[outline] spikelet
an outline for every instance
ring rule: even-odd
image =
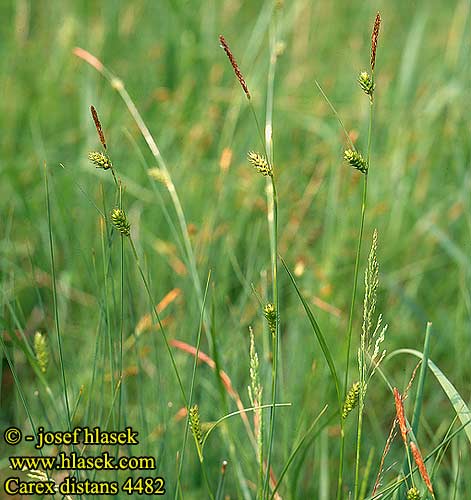
[[[366,174],[368,170],[368,164],[361,154],[351,149],[349,149],[344,152],[344,159],[353,167],[363,173]]]
[[[382,326],[382,317],[380,313],[377,319],[376,325],[373,329],[379,283],[379,264],[377,258],[377,248],[378,234],[376,228],[373,233],[372,243],[365,272],[365,291],[363,307],[363,316],[362,331],[360,339],[360,347],[358,351],[358,359],[360,375],[360,380],[365,393],[368,382],[383,359],[385,355],[385,350],[381,350],[381,345],[384,340],[387,325]]]
[[[370,336],[373,324],[373,320],[376,307],[377,297],[377,293],[379,285],[379,266],[377,258],[377,250],[378,234],[376,228],[373,233],[371,248],[369,253],[367,266],[364,279],[365,287],[362,330],[364,335],[368,338]]]
[[[170,183],[170,180],[167,174],[161,169],[157,167],[148,170],[148,175],[152,178],[158,182],[159,182],[165,186],[168,187]]]
[[[421,497],[420,492],[416,487],[411,487],[407,492],[407,500],[420,500]]]
[[[277,313],[275,306],[271,303],[267,303],[264,308],[263,312],[268,324],[269,329],[273,337],[276,336]]]
[[[189,412],[189,416],[190,428],[196,442],[201,445],[203,441],[203,437],[200,419],[199,407],[195,404],[190,408]]]
[[[111,220],[114,227],[124,236],[130,236],[130,225],[125,214],[124,210],[119,208],[115,208],[111,213]]]
[[[261,404],[262,396],[262,388],[260,383],[259,368],[259,361],[258,354],[255,347],[255,340],[252,328],[249,326],[250,344],[249,354],[250,364],[249,370],[250,380],[250,385],[248,388],[249,399],[253,407],[259,406]]]
[[[34,350],[39,367],[41,372],[45,373],[47,369],[49,361],[49,348],[46,335],[42,334],[41,332],[37,331],[34,337]]]
[[[89,160],[98,168],[101,168],[105,170],[112,168],[112,164],[110,158],[106,155],[100,152],[90,152],[88,155]]]
[[[189,410],[189,423],[192,434],[193,435],[198,455],[200,462],[203,462],[203,454],[202,450],[203,438],[203,432],[200,420],[200,414],[198,405],[194,404]]]
[[[342,413],[342,419],[346,419],[349,413],[358,405],[360,390],[360,382],[355,382],[350,389],[347,394],[344,403]]]
[[[100,141],[103,146],[103,147],[106,151],[106,143],[104,134],[102,128],[101,123],[99,119],[98,114],[93,104],[90,108],[93,120],[99,137]]]
[[[362,71],[359,75],[358,80],[358,82],[361,88],[366,94],[370,96],[370,99],[373,95],[375,84],[373,78],[366,71]]]
[[[412,454],[419,470],[421,476],[426,486],[430,493],[434,496],[433,487],[420,451],[414,442],[411,441],[410,446]]]
[[[249,326],[250,344],[249,355],[250,363],[249,372],[251,385],[248,388],[249,399],[253,407],[255,407],[253,420],[254,432],[257,442],[257,452],[259,463],[260,465],[263,461],[263,427],[262,410],[259,408],[262,403],[262,397],[263,389],[260,382],[259,367],[259,360],[255,345],[255,340],[252,328]]]
[[[381,21],[380,13],[378,12],[376,16],[372,33],[371,44],[371,57],[370,64],[372,73],[374,70],[376,60],[376,56],[377,44],[379,33]]]
[[[233,68],[235,74],[248,99],[250,100],[251,96],[244,78],[241,72],[232,52],[225,39],[223,35],[219,36],[220,45],[224,50]]]
[[[250,163],[255,167],[258,172],[265,176],[273,176],[273,171],[271,166],[267,160],[264,156],[252,151],[248,153],[248,159]]]
[[[407,436],[408,432],[407,425],[405,417],[403,402],[402,398],[397,388],[393,388],[394,398],[395,398],[396,416],[399,426],[403,442],[407,448]]]

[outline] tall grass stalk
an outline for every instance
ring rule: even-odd
[[[270,59],[268,72],[266,106],[264,150],[273,172],[268,181],[268,211],[267,216],[270,235],[271,262],[272,272],[272,287],[273,301],[276,311],[276,331],[272,341],[272,406],[270,414],[266,471],[262,497],[268,497],[271,463],[275,431],[276,404],[279,378],[278,374],[280,351],[279,343],[280,333],[280,312],[278,274],[278,198],[276,186],[274,162],[273,131],[274,86],[277,58],[276,48],[277,34],[277,17],[275,10],[270,37]]]
[[[276,50],[276,30],[272,32],[270,62],[267,86],[267,107],[265,123],[265,136],[262,132],[248,87],[233,54],[224,37],[220,35],[219,40],[233,68],[235,74],[244,92],[248,102],[268,165],[268,169],[263,174],[267,176],[268,192],[268,209],[267,213],[270,237],[272,282],[272,288],[273,302],[275,306],[275,331],[272,335],[272,402],[270,414],[270,418],[265,478],[262,495],[265,499],[269,494],[271,459],[273,447],[275,423],[276,400],[278,381],[279,345],[279,302],[278,279],[278,198],[275,179],[275,171],[273,163],[274,154],[272,141],[273,125],[273,103],[275,71],[277,57]]]
[[[370,166],[371,140],[372,134],[373,110],[373,100],[370,98],[369,109],[369,117],[368,136],[367,157],[368,171],[364,174],[360,226],[358,237],[357,250],[355,262],[354,278],[347,336],[346,364],[344,384],[345,382],[344,392],[346,392],[348,385],[349,360],[350,356],[351,343],[353,324],[353,318],[355,307],[355,299],[357,290],[360,258],[364,230],[365,216],[367,203],[368,178]],[[360,393],[360,401],[358,409],[358,420],[355,467],[355,485],[354,489],[355,493],[354,499],[357,500],[360,486],[359,477],[361,440],[362,430],[363,416],[364,392],[362,387]],[[345,439],[344,429],[342,429],[342,440]],[[344,441],[341,445],[344,446]]]
[[[376,58],[377,43],[381,19],[378,12],[376,17],[373,29],[371,41],[371,58],[370,62],[371,72],[371,76],[368,80],[371,85],[367,90],[360,79],[360,85],[365,92],[369,95],[369,118],[367,148],[366,162],[367,168],[364,172],[363,181],[363,190],[361,206],[361,211],[354,270],[352,290],[347,333],[347,342],[345,360],[344,396],[346,396],[348,389],[350,357],[352,339],[353,323],[353,318],[355,310],[360,260],[364,229],[367,204],[368,180],[370,165],[372,135],[373,117],[373,111],[374,73]],[[359,406],[355,468],[355,475],[354,498],[357,499],[359,491],[359,481],[360,451],[362,419],[362,407]],[[339,468],[337,499],[340,500],[343,478],[343,467],[345,443],[345,433],[344,422],[341,422],[341,436]],[[360,397],[362,393],[363,388],[360,389]],[[361,78],[364,73],[360,73]]]
[[[124,279],[125,275],[124,250],[124,242],[125,236],[120,233],[120,323],[119,346],[119,363],[118,367],[119,371],[119,379],[120,383],[119,388],[118,411],[118,416],[117,420],[118,424],[118,428],[121,428],[122,407],[124,379],[123,378],[123,354],[124,332]],[[122,186],[119,182],[119,200],[118,205],[121,210],[122,208]]]
[[[57,293],[56,272],[52,228],[49,187],[48,180],[48,175],[46,163],[44,163],[44,176],[45,188],[46,204],[48,227],[50,254],[50,258],[52,281],[53,303],[55,324],[59,358],[59,362],[61,377],[63,396],[63,400],[65,408],[67,421],[67,427],[69,431],[72,429],[72,423],[69,399],[62,344],[62,337],[59,316]]]
[[[199,326],[198,329],[196,341],[196,352],[194,359],[191,379],[189,395],[187,406],[187,416],[182,447],[181,452],[177,478],[177,485],[175,493],[175,500],[178,496],[179,491],[182,496],[181,487],[181,478],[183,467],[190,422],[190,415],[189,411],[193,404],[194,389],[196,381],[196,373],[201,341],[201,337],[204,321],[204,313],[211,276],[211,270],[208,275],[203,297],[203,301]],[[200,460],[202,469],[206,468],[202,460]],[[208,487],[208,492],[212,498],[211,490],[209,488],[209,483],[207,483]]]

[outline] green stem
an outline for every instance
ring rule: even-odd
[[[262,496],[269,495],[269,483],[272,451],[273,447],[275,424],[275,418],[276,400],[278,384],[279,332],[279,304],[278,281],[277,277],[278,273],[278,264],[277,260],[278,250],[278,202],[276,186],[274,176],[270,177],[272,182],[273,222],[272,264],[273,282],[273,294],[276,313],[276,332],[272,339],[272,354],[273,358],[272,367],[272,404],[270,416],[267,459],[265,483]]]
[[[120,291],[120,326],[119,349],[119,378],[120,382],[118,400],[118,429],[120,428],[122,407],[123,387],[123,348],[124,326],[124,271],[125,273],[124,264],[124,235],[120,234],[121,246],[120,250],[121,268]],[[119,184],[119,208],[122,209],[122,191],[121,184]]]
[[[368,175],[370,164],[372,127],[373,117],[373,98],[370,99],[367,157],[367,162],[368,168],[367,172],[364,176],[364,188],[363,193],[361,221],[357,252],[355,270],[355,277],[352,301],[352,305],[350,313],[348,339],[347,360],[345,382],[345,394],[346,394],[348,379],[348,364],[350,352],[350,348],[352,333],[352,328],[354,308],[358,277],[358,272],[365,217],[367,198]],[[363,417],[363,411],[366,382],[363,369],[364,363],[364,353],[361,353],[362,359],[362,363],[360,369],[360,395],[357,433],[356,454],[354,499],[357,500],[359,491],[360,483],[359,479],[360,459],[361,441]]]
[[[278,198],[275,179],[273,137],[274,86],[277,60],[276,46],[278,26],[276,14],[273,19],[270,31],[270,57],[267,81],[267,90],[265,124],[265,133],[263,142],[266,157],[271,166],[272,171],[271,182],[271,199],[269,203],[268,220],[270,235],[272,278],[272,292],[276,315],[276,326],[275,335],[272,339],[272,405],[270,414],[266,471],[262,494],[262,498],[269,498],[270,482],[270,472],[275,430],[276,404],[278,389],[280,319],[279,314],[278,259]],[[263,455],[259,458],[263,464]]]
[[[133,241],[131,237],[128,237],[133,253],[134,258],[146,290],[150,302],[151,308],[153,315],[157,321],[169,355],[171,360],[172,366],[174,370],[182,396],[185,405],[188,409],[188,401],[179,372],[177,367],[175,358],[172,351],[164,328],[159,315],[156,309],[154,300],[151,292],[146,278],[142,269],[136,249]]]
[[[177,479],[177,487],[175,493],[175,500],[176,500],[180,491],[181,494],[181,477],[183,469],[184,460],[189,430],[189,421],[190,409],[193,404],[194,389],[196,380],[196,373],[199,356],[201,340],[201,336],[204,322],[204,313],[208,291],[211,275],[211,271],[209,271],[206,285],[204,293],[201,314],[197,336],[196,343],[196,350],[194,358],[188,403],[187,410],[187,416],[183,441]],[[202,450],[198,448],[198,453],[200,456],[200,462],[204,475],[206,476],[205,466],[203,460]],[[208,488],[208,492],[212,497],[212,494],[209,488],[209,483],[207,483]]]
[[[71,420],[71,416],[64,362],[62,343],[62,338],[60,326],[58,306],[54,251],[52,229],[50,202],[48,179],[46,164],[44,164],[44,174],[45,184],[46,202],[48,226],[50,252],[53,298],[55,323],[59,355],[59,360],[65,408],[66,409],[67,423],[68,429],[71,430],[72,425]]]

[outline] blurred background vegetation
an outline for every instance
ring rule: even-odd
[[[109,380],[91,381],[96,350],[106,329],[118,330],[119,315],[105,326],[101,218],[93,205],[110,210],[114,197],[112,177],[88,163],[87,152],[100,148],[88,107],[93,104],[99,112],[115,168],[125,187],[125,201],[134,237],[157,302],[176,287],[181,293],[163,312],[169,336],[194,345],[201,310],[186,264],[163,208],[176,220],[166,188],[150,178],[146,170],[157,166],[126,107],[111,86],[92,68],[72,54],[77,45],[95,55],[124,82],[165,157],[184,207],[201,282],[212,272],[208,311],[212,314],[219,361],[248,406],[248,325],[253,325],[269,396],[268,336],[251,282],[268,301],[269,251],[264,182],[246,162],[247,151],[261,148],[249,108],[217,38],[223,32],[245,75],[258,116],[264,122],[270,35],[276,10],[279,50],[275,81],[274,141],[280,203],[280,251],[314,308],[338,362],[342,366],[361,199],[360,176],[341,160],[346,141],[337,121],[314,83],[318,81],[334,104],[360,150],[366,147],[369,103],[355,82],[359,71],[368,67],[371,26],[378,9],[383,19],[377,56],[374,129],[363,267],[373,228],[379,228],[380,294],[379,308],[389,326],[385,345],[389,352],[402,347],[422,349],[426,320],[433,323],[431,356],[467,401],[470,397],[471,315],[471,281],[470,0],[406,0],[367,2],[293,0],[289,2],[220,0],[46,1],[0,1],[1,172],[0,195],[0,244],[3,329],[10,334],[22,328],[29,340],[36,329],[50,333],[52,362],[46,377],[55,394],[60,394],[44,184],[43,163],[47,162],[50,179],[52,222],[67,377],[73,402],[83,388],[76,421],[92,426],[105,419]],[[126,422],[146,435],[141,451],[159,456],[159,473],[172,482],[184,422],[175,417],[182,404],[167,354],[157,331],[147,331],[140,339],[139,349],[126,353]],[[298,429],[306,428],[325,403],[334,403],[334,391],[317,344],[287,276],[281,270],[282,400],[292,402],[293,408],[280,410],[274,466],[279,472]],[[334,423],[296,464],[297,476],[280,492],[288,498],[332,498],[335,489],[338,431]],[[394,415],[393,398],[379,377],[372,382],[367,403],[365,456],[374,447],[373,477]],[[428,377],[420,443],[428,452],[442,439],[454,416],[450,404],[432,376]],[[34,373],[21,352],[14,351],[15,365],[38,426],[65,427],[43,398]],[[125,338],[129,338],[150,307],[129,250],[126,254]],[[214,421],[234,406],[219,395],[217,380],[207,366],[200,365],[195,395],[204,421]],[[28,426],[5,359],[3,363],[1,423]],[[461,450],[469,467],[469,444],[459,436],[443,464],[436,479],[446,496]],[[230,430],[241,468],[250,480],[254,461],[240,419],[232,419]],[[398,356],[384,366],[391,382],[404,389],[417,360]],[[217,480],[220,461],[229,456],[229,439],[213,440],[206,460],[213,482]],[[190,445],[183,484],[198,499],[201,482],[195,451]],[[116,290],[106,296],[118,308],[119,244],[112,253]],[[193,359],[185,353],[176,354],[187,387]],[[315,475],[321,459],[333,461],[331,477]],[[362,286],[360,281],[354,336],[360,338]],[[240,494],[232,467],[227,491],[234,499]],[[201,349],[214,357],[216,352],[205,333]],[[468,477],[457,491],[471,491]],[[346,467],[352,471],[353,450]]]

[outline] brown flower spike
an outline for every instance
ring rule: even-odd
[[[235,59],[233,54],[226,41],[223,35],[219,35],[219,39],[221,46],[224,50],[232,66],[236,76],[246,95],[249,100],[251,99],[251,96],[244,78]]]
[[[426,467],[419,449],[414,442],[410,442],[410,446],[412,454],[417,465],[422,478],[426,486],[430,493],[434,496],[434,493],[430,478],[427,471]]]
[[[375,19],[372,35],[371,52],[371,68],[372,72],[374,71],[376,56],[377,43],[380,27],[381,21],[381,17],[379,12],[378,12]]]
[[[396,414],[400,429],[403,441],[407,448],[407,435],[408,431],[404,414],[404,408],[402,398],[396,387],[393,390],[395,401],[396,410]]]
[[[105,138],[99,118],[96,110],[93,104],[90,108],[93,120],[95,124],[96,129],[99,136],[100,141],[106,151],[106,143]]]

